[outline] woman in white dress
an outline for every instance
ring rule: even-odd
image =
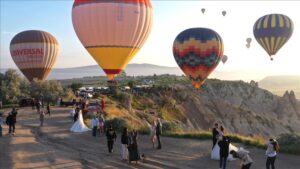
[[[85,125],[83,120],[82,111],[80,110],[78,115],[78,119],[73,125],[70,130],[70,131],[75,132],[82,132],[88,131],[92,130],[90,129]]]
[[[154,149],[156,138],[156,123],[154,120],[151,124],[147,123],[148,126],[150,131],[150,139]]]
[[[217,142],[213,148],[212,152],[211,153],[211,159],[216,160],[220,160],[220,148],[218,144],[219,141],[222,140],[222,139],[224,135],[224,129],[222,125],[218,131],[219,133]],[[238,148],[230,143],[229,148],[229,153],[232,150],[237,151],[238,149]],[[230,153],[227,159],[228,160],[230,161],[235,160],[231,154]]]

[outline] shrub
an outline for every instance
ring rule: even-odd
[[[295,154],[300,155],[300,134],[294,133],[291,133],[287,134],[281,134],[279,137],[278,141],[280,146],[280,150],[279,151],[286,153]]]
[[[126,127],[130,130],[131,128],[132,130],[132,126],[129,124],[128,124],[127,120],[126,120],[122,118],[114,118],[112,119],[106,120],[105,122],[105,126],[108,127],[111,125],[112,125],[115,130],[119,132],[122,132],[123,128]]]

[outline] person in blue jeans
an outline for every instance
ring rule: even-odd
[[[229,152],[230,138],[228,136],[224,136],[223,135],[222,140],[219,141],[218,144],[220,148],[220,164],[219,162],[220,169],[226,169],[226,165],[228,154],[229,156]]]
[[[95,138],[96,137],[96,133],[98,125],[98,119],[94,116],[92,120],[91,119],[91,124],[93,131],[92,129],[92,134]]]

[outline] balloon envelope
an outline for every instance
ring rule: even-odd
[[[228,60],[228,56],[227,55],[223,55],[222,59],[222,63],[225,64],[227,61]]]
[[[121,73],[129,62],[141,48],[145,42],[151,31],[153,14],[152,7],[149,0],[75,0],[73,5],[72,16],[73,26],[78,37],[84,46],[107,75],[108,79],[112,80],[116,74]]]
[[[225,16],[227,12],[226,11],[222,11],[222,15]]]
[[[213,30],[206,28],[192,28],[184,31],[179,34],[176,38],[173,44],[173,54],[176,61],[179,66],[185,74],[189,77],[193,84],[196,89],[199,89],[202,84],[209,75],[216,67],[219,63],[223,55],[223,43],[221,38],[218,33]]]
[[[252,39],[251,38],[247,38],[246,41],[249,45],[252,41]]]
[[[35,78],[41,80],[45,80],[52,69],[52,68],[56,62],[58,55],[60,47],[57,41],[51,34],[44,31],[36,30],[29,30],[27,31],[21,32],[14,36],[10,44],[10,51],[12,58],[17,66],[28,80],[31,81]]]
[[[205,13],[205,8],[203,8],[201,9],[202,13]]]
[[[253,30],[254,36],[257,41],[264,49],[269,55],[272,58],[271,56],[276,54],[284,44],[288,41],[291,36],[293,32],[293,23],[291,19],[288,16],[280,14],[270,14],[262,17],[257,20],[254,25]]]

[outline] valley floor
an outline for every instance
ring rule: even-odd
[[[69,116],[69,109],[65,108],[54,108],[50,117],[46,116],[45,121],[45,127],[39,128],[39,117],[37,113],[29,108],[19,110],[17,127],[15,136],[10,136],[6,134],[8,130],[6,124],[4,127],[4,135],[0,140],[0,169],[21,168],[45,169],[49,168],[53,169],[68,168],[72,169],[79,168],[149,168],[199,169],[218,169],[218,161],[210,160],[211,141],[203,141],[187,139],[162,138],[163,149],[159,150],[153,149],[148,136],[139,136],[139,147],[140,153],[146,155],[146,160],[142,161],[137,164],[134,163],[130,165],[125,161],[121,161],[121,155],[120,134],[118,134],[117,143],[115,144],[114,153],[110,154],[107,152],[106,141],[104,136],[93,138],[90,131],[82,134],[68,132],[72,124],[72,120]],[[300,163],[299,156],[288,155],[284,154],[279,154],[276,163],[278,169],[299,169]],[[252,148],[246,148],[251,151],[251,156],[255,162],[251,169],[265,169],[265,161],[264,150]],[[228,162],[228,169],[239,169],[240,161]]]

